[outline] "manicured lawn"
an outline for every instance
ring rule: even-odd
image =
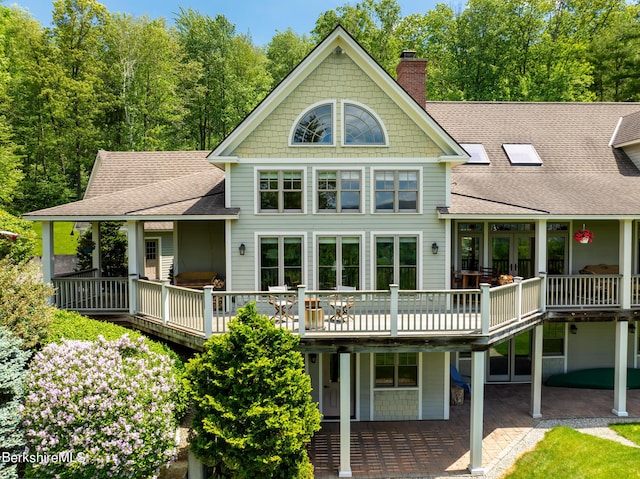
[[[609,426],[619,435],[639,445],[640,445],[640,423],[627,423],[625,424],[616,424]]]
[[[640,453],[638,449],[626,446],[617,442],[583,434],[567,427],[558,427],[547,432],[543,440],[539,442],[535,449],[521,456],[510,471],[504,475],[502,479],[548,479],[552,478],[589,479],[595,478],[602,479],[640,478]],[[636,430],[634,442],[640,437],[640,432]]]
[[[80,233],[76,230],[73,236],[70,235],[74,222],[54,222],[54,254],[76,254],[76,249],[78,242]],[[36,255],[41,255],[42,251],[42,224],[36,221],[33,226],[38,238],[38,244],[36,250]]]

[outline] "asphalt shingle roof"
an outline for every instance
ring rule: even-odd
[[[609,144],[620,118],[640,112],[640,103],[526,103],[504,102],[427,102],[426,110],[460,143],[483,143],[491,165],[461,165],[454,167],[452,175],[452,203],[448,211],[455,214],[525,214],[526,209],[531,214],[571,215],[640,215],[640,171],[621,149],[612,148]],[[542,166],[512,166],[501,146],[506,143],[528,143],[534,146],[542,160]]]

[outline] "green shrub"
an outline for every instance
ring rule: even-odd
[[[9,257],[0,259],[0,326],[6,327],[22,340],[25,348],[30,349],[38,346],[47,334],[47,330],[52,320],[55,309],[49,305],[49,299],[53,294],[53,288],[41,282],[39,266],[33,262],[23,263],[15,263]]]
[[[253,303],[239,310],[238,317],[229,324],[229,333],[211,338],[205,345],[205,352],[188,362],[187,375],[194,401],[193,436],[189,447],[205,464],[213,466],[219,477],[304,479],[313,477],[313,471],[305,446],[320,427],[320,414],[316,404],[311,401],[311,384],[309,376],[305,373],[302,355],[295,349],[299,340],[290,331],[277,327],[265,316],[258,314]]]
[[[20,416],[19,409],[24,396],[23,382],[26,371],[25,366],[30,355],[21,349],[22,342],[6,328],[0,327],[0,452],[17,455],[23,452],[25,443],[23,430],[20,425]],[[17,461],[7,460],[0,458],[0,479],[17,479]]]
[[[138,332],[113,323],[106,322],[86,317],[75,312],[56,310],[47,336],[42,344],[59,343],[64,339],[72,340],[96,341],[100,335],[107,340],[117,340],[127,333],[133,341],[144,336],[145,343],[149,350],[155,353],[171,357],[172,367],[176,381],[179,385],[175,398],[175,414],[178,421],[185,415],[189,405],[188,394],[182,381],[185,371],[185,365],[179,355],[166,344],[152,340]]]
[[[1,209],[0,210],[0,230],[8,231],[19,234],[15,240],[5,235],[0,235],[0,258],[9,258],[12,262],[23,263],[35,256],[37,241],[37,236],[32,227],[33,223],[14,216]]]
[[[161,467],[176,457],[174,408],[173,395],[176,385],[169,358],[150,351],[142,337],[134,341],[126,335],[110,342],[101,337],[94,341],[63,340],[60,344],[52,343],[34,355],[26,383],[27,392],[23,414],[23,422],[29,454],[37,457],[58,456],[61,460],[28,462],[25,477],[41,479],[53,478],[66,479],[146,478],[157,477]]]

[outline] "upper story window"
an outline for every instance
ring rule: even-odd
[[[302,171],[296,170],[290,171],[281,170],[277,171],[259,171],[259,212],[303,212],[303,190]]]
[[[361,195],[361,171],[318,171],[317,176],[317,212],[333,212],[356,213],[360,213]]]
[[[312,107],[301,115],[298,119],[293,131],[292,138],[292,144],[300,145],[301,144],[321,144],[328,145],[333,144],[334,140],[333,135],[333,103],[324,103]]]
[[[380,121],[374,115],[371,111],[362,106],[346,102],[343,103],[344,145],[387,145],[385,133]]]
[[[418,199],[419,195],[418,180],[418,171],[375,171],[375,211],[384,213],[387,212],[418,212]]]

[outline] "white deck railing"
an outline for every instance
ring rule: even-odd
[[[546,307],[561,307],[600,308],[604,306],[609,307],[619,307],[621,303],[619,298],[621,275],[548,275]],[[634,302],[632,297],[632,304],[638,305],[637,288],[632,288],[632,292],[636,297]],[[634,276],[632,280],[632,284],[638,285],[638,277]]]
[[[54,289],[55,287],[54,303],[57,308],[72,310],[82,312],[121,312],[129,310],[128,278],[64,277],[53,278]]]
[[[207,337],[227,332],[230,321],[237,315],[239,309],[251,302],[255,304],[259,313],[268,315],[280,327],[289,329],[300,335],[365,336],[392,336],[460,334],[488,334],[491,330],[522,319],[541,310],[539,301],[535,302],[533,298],[540,298],[541,278],[534,279],[494,288],[484,285],[478,290],[399,291],[398,287],[392,285],[390,290],[350,291],[307,291],[303,285],[297,291],[279,292],[245,291],[216,291],[209,287],[199,290],[173,286],[169,284],[133,279],[131,284],[136,298],[132,313],[142,315],[165,325]],[[487,303],[488,313],[483,317],[483,301]]]

